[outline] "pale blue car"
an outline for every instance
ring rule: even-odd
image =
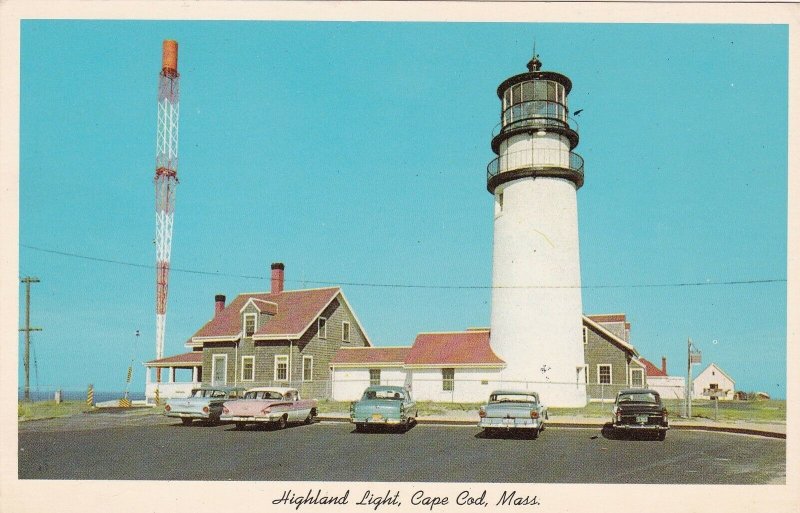
[[[355,424],[357,431],[363,431],[369,426],[393,426],[408,428],[416,421],[418,414],[417,405],[412,399],[408,390],[399,386],[370,386],[364,392],[360,400],[351,404],[350,411],[351,422]]]
[[[193,389],[189,398],[177,398],[168,400],[165,406],[165,415],[169,417],[180,418],[184,425],[189,425],[194,420],[200,420],[210,425],[218,423],[221,415],[224,402],[241,396],[244,390],[240,388],[207,386]]]

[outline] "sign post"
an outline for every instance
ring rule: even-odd
[[[694,347],[690,337],[687,340],[687,369],[686,388],[685,393],[687,418],[691,419],[692,413],[691,414],[692,398],[692,372],[691,374],[692,365],[701,363],[702,359],[702,353]]]

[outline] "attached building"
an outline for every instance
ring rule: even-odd
[[[659,392],[662,398],[667,399],[685,399],[686,378],[679,376],[668,376],[667,369],[666,358],[662,356],[661,368],[657,367],[651,362],[642,357],[638,359],[645,365],[648,387]]]

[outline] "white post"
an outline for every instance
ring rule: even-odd
[[[174,383],[175,379],[175,368],[173,367],[169,367],[169,383]]]
[[[146,383],[149,384],[151,383],[152,377],[151,372],[152,368],[150,367],[146,367]]]
[[[198,383],[198,369],[200,369],[196,366],[195,366],[191,369],[193,369],[192,381],[196,383],[197,381]]]

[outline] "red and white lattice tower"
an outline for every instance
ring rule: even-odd
[[[154,180],[156,203],[156,316],[156,359],[163,358],[168,287],[176,187],[178,183],[177,171],[178,167],[179,84],[179,74],[177,70],[178,43],[172,40],[163,40],[162,67],[159,79],[158,95],[157,128],[156,168]],[[160,371],[156,377],[160,382]]]

